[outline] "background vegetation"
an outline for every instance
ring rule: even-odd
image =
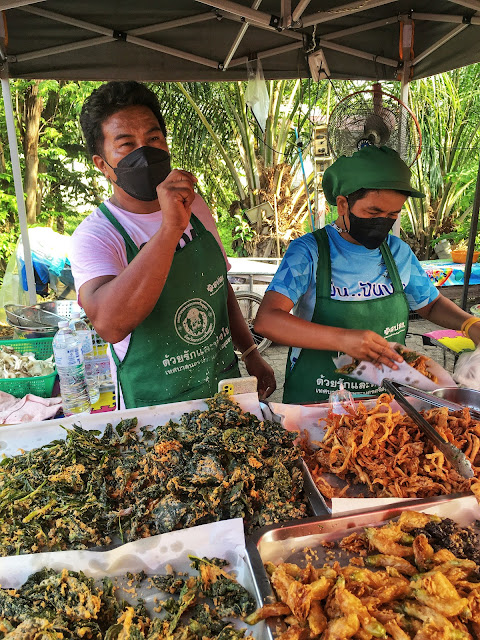
[[[304,183],[299,177],[299,148],[304,152],[311,139],[314,118],[331,110],[338,100],[359,87],[358,83],[298,80],[268,82],[268,115],[264,135],[246,107],[245,83],[179,83],[152,85],[164,108],[174,166],[186,167],[199,177],[199,189],[217,217],[221,236],[229,255],[276,256],[275,218],[264,216],[252,225],[244,211],[267,201],[278,214],[280,252],[284,251],[290,240],[309,230],[310,219]],[[410,106],[420,121],[423,137],[423,151],[413,170],[416,182],[428,196],[424,201],[413,200],[407,205],[402,221],[402,233],[420,259],[433,257],[433,244],[445,236],[457,242],[468,235],[480,148],[480,64],[411,83]],[[78,122],[82,101],[99,83],[18,80],[11,83],[21,156],[28,221],[30,225],[48,225],[61,232],[71,233],[83,218],[106,196],[105,187],[87,157]],[[3,108],[0,114],[0,278],[19,234]],[[398,95],[400,86],[396,84],[384,85],[385,90]]]

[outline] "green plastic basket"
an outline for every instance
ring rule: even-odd
[[[31,393],[41,397],[50,397],[54,386],[56,375],[56,370],[52,373],[44,376],[10,379],[0,379],[0,391],[8,393],[18,398],[23,398],[26,394]],[[41,338],[35,339],[6,340],[0,341],[0,346],[9,346],[19,353],[31,352],[35,354],[36,359],[43,360],[49,358],[53,353],[53,338]]]

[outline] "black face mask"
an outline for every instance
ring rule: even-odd
[[[354,215],[349,206],[349,212],[350,228],[348,234],[366,248],[371,250],[379,248],[382,243],[387,237],[389,232],[395,223],[395,219],[382,217],[372,218],[361,218]]]
[[[156,187],[165,180],[171,171],[170,155],[167,151],[154,147],[144,146],[134,150],[119,161],[118,165],[114,168],[105,160],[110,167],[114,170],[117,178],[116,184],[128,194],[137,199],[143,201],[152,201],[157,199]]]

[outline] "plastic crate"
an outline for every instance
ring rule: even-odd
[[[31,393],[41,397],[50,397],[52,392],[56,377],[56,369],[53,373],[43,376],[30,377],[26,378],[0,379],[0,391],[8,393],[18,398],[23,398],[26,394]],[[0,341],[0,346],[9,346],[19,353],[31,352],[35,354],[36,359],[41,360],[49,358],[53,353],[53,338],[34,339],[6,340]]]

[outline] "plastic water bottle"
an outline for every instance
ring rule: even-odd
[[[100,395],[99,388],[99,380],[98,369],[93,348],[92,333],[85,321],[81,317],[79,312],[73,312],[69,324],[70,328],[75,332],[82,346],[82,350],[84,358],[85,374],[91,405],[95,404],[98,400]]]
[[[69,415],[90,412],[91,406],[85,375],[84,360],[81,345],[76,335],[71,329],[67,321],[60,321],[58,325],[59,329],[53,340],[53,350],[60,381],[60,386],[63,408],[65,415]]]

